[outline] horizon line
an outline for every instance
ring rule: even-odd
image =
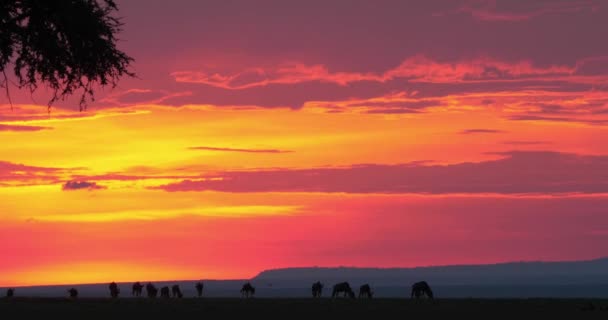
[[[248,278],[225,278],[209,279],[211,278],[188,279],[150,280],[138,281],[142,283],[163,282],[179,282],[210,281],[251,281],[265,272],[271,271],[293,269],[338,269],[342,268],[357,269],[413,269],[432,268],[472,266],[491,266],[508,264],[535,263],[564,263],[591,262],[606,259],[608,259],[608,256],[601,256],[599,257],[586,259],[574,260],[512,260],[500,262],[486,263],[456,264],[430,265],[424,265],[405,267],[407,266],[395,267],[373,267],[351,266],[342,265],[334,266],[300,266],[276,268],[265,269],[256,273],[255,276]],[[36,287],[59,286],[76,286],[99,285],[114,282],[118,284],[125,284],[139,282],[137,281],[119,281],[97,282],[69,283],[25,285],[0,285],[1,289],[10,288],[27,288]]]

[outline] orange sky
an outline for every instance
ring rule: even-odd
[[[172,8],[176,38],[153,24],[152,16],[171,15],[161,3],[153,2],[147,14],[119,1],[125,24],[125,50],[134,56],[139,79],[125,79],[117,89],[100,91],[98,99],[82,114],[70,101],[60,103],[47,115],[43,91],[33,96],[13,89],[13,108],[0,99],[0,257],[0,286],[119,281],[250,277],[265,269],[294,266],[408,266],[524,260],[566,260],[602,257],[608,248],[608,183],[608,136],[607,47],[592,43],[578,49],[547,34],[545,47],[564,49],[560,54],[526,49],[528,35],[521,30],[542,34],[559,19],[582,21],[579,32],[593,35],[608,9],[599,3],[594,7],[556,6],[507,8],[505,13],[491,6],[450,8],[456,2],[445,2],[445,8],[416,7],[416,22],[403,22],[390,12],[401,8],[375,8],[383,23],[357,18],[369,11],[364,4],[341,17],[350,30],[315,10],[315,4],[303,5],[288,38],[278,29],[282,21],[264,21],[243,35],[225,21],[198,19],[202,14],[240,12],[242,26],[253,20],[246,3],[228,9],[218,3],[203,5],[185,2],[189,10]],[[413,23],[429,26],[426,39],[438,41],[431,47],[418,36],[419,51],[393,41]],[[466,28],[481,25],[502,34],[519,50],[509,55],[483,31]],[[464,40],[459,47],[436,33],[436,24],[450,28]],[[310,39],[304,19],[327,31]],[[167,40],[169,48],[151,49],[154,36]],[[276,43],[267,43],[261,30],[274,30]],[[274,16],[286,8],[275,2],[266,14]],[[370,27],[369,33],[359,33],[355,20]],[[451,56],[438,54],[443,49],[461,50]],[[387,58],[372,57],[370,47]]]

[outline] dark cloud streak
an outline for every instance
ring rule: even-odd
[[[95,182],[85,181],[72,180],[65,182],[62,186],[62,190],[67,191],[76,190],[80,190],[84,189],[91,190],[105,189],[107,187],[99,185]]]
[[[229,171],[195,180],[186,180],[161,186],[156,188],[172,192],[185,191],[260,192],[310,192],[379,193],[410,193],[433,194],[460,193],[544,194],[561,193],[608,193],[608,156],[598,156],[582,155],[545,151],[515,151],[496,154],[504,157],[496,160],[473,163],[465,163],[446,165],[425,165],[417,163],[394,165],[363,165],[339,168],[289,169],[262,170],[258,171]]]

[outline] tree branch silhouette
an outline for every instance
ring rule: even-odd
[[[89,100],[94,102],[94,89],[97,85],[104,87],[109,85],[115,87],[122,76],[136,76],[129,68],[133,58],[116,48],[117,34],[121,31],[122,23],[113,13],[118,10],[114,0],[65,0],[59,1],[37,0],[0,0],[0,69],[4,76],[4,81],[0,86],[6,86],[8,100],[12,102],[8,91],[9,81],[6,75],[6,70],[12,64],[18,88],[27,88],[33,93],[40,84],[46,84],[53,92],[48,107],[58,100],[72,95],[82,89],[79,105],[80,111],[85,110]]]

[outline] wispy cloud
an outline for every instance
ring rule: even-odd
[[[219,147],[201,146],[197,146],[195,147],[191,147],[187,149],[194,150],[214,151],[223,152],[234,152],[255,153],[289,153],[294,152],[290,150],[268,149],[255,149],[235,148]]]
[[[14,125],[0,124],[0,131],[38,131],[52,129],[51,127],[38,126],[34,126]]]
[[[549,144],[552,142],[545,141],[525,140],[508,140],[510,141],[505,141],[501,142],[504,144],[511,145],[518,145],[522,146],[529,145],[534,145]]]
[[[187,91],[171,92],[164,90],[140,89],[135,88],[109,94],[101,100],[102,103],[107,104],[121,106],[126,106],[138,104],[161,104],[166,100],[174,98],[191,96],[193,92]]]
[[[260,205],[244,205],[238,206],[217,206],[169,209],[128,210],[100,212],[84,212],[76,214],[47,214],[33,217],[36,221],[67,222],[105,222],[128,221],[138,220],[143,221],[150,221],[166,219],[173,219],[186,216],[215,217],[228,218],[293,215],[300,210],[300,206]]]
[[[33,166],[3,161],[0,161],[0,185],[20,185],[41,184],[56,183],[62,175],[66,174],[69,170],[60,168]]]
[[[478,0],[474,1],[468,1],[458,9],[434,14],[436,16],[441,16],[451,14],[458,14],[460,13],[469,14],[474,18],[482,21],[501,22],[514,22],[527,20],[544,15],[553,14],[565,14],[583,11],[584,10],[591,12],[598,10],[603,2],[599,1],[590,0],[558,1],[519,1],[497,0]]]
[[[399,65],[382,73],[364,72],[331,72],[325,65],[309,65],[302,63],[290,63],[271,68],[256,67],[231,74],[224,74],[217,72],[184,70],[171,73],[176,82],[202,84],[225,89],[240,90],[277,84],[295,84],[315,81],[345,86],[359,82],[385,82],[396,79],[405,79],[411,82],[442,83],[454,83],[484,81],[521,81],[533,79],[540,80],[558,80],[569,81],[567,77],[575,74],[583,60],[574,66],[563,65],[541,66],[536,66],[531,62],[526,60],[511,62],[485,57],[465,61],[449,62],[442,62],[434,60],[422,55],[416,55],[406,59]],[[582,82],[583,78],[572,78]]]
[[[506,132],[502,130],[488,129],[468,129],[458,132],[461,134],[474,134],[493,133],[504,133]]]
[[[544,121],[561,122],[565,122],[578,123],[592,125],[608,125],[608,119],[589,119],[574,117],[563,117],[547,116],[525,115],[516,115],[509,117],[510,120],[521,121]]]

